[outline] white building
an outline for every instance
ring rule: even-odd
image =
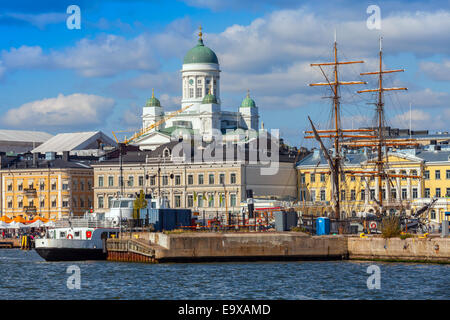
[[[184,58],[181,72],[182,76],[182,93],[181,108],[189,106],[186,110],[171,118],[159,126],[152,129],[131,143],[137,145],[142,149],[153,150],[159,146],[181,137],[188,139],[194,134],[200,136],[202,140],[208,142],[221,133],[225,141],[241,141],[246,140],[257,135],[259,124],[258,108],[248,92],[237,112],[221,111],[220,86],[220,67],[218,59],[215,53],[203,43],[201,29],[198,42],[195,47],[188,51]],[[153,93],[151,97],[143,108],[143,129],[147,128],[170,114],[170,112],[165,112],[163,107]]]

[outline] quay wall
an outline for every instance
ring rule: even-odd
[[[248,261],[255,260],[309,260],[313,259],[330,260],[347,258],[347,243],[345,237],[341,236],[312,237],[300,232],[288,232],[286,233],[214,233],[172,234],[154,233],[150,234],[150,241],[158,246],[155,250],[155,260],[160,261],[223,261],[244,260]]]
[[[387,239],[371,237],[365,238],[348,237],[348,255],[349,259],[375,260],[396,261],[437,262],[450,263],[450,238],[408,238],[403,240],[399,238],[393,238]]]

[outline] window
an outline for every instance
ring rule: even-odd
[[[424,197],[426,198],[430,198],[430,188],[425,188],[424,191]]]
[[[18,191],[22,191],[23,189],[23,185],[21,182],[18,186]]]
[[[225,174],[220,174],[219,177],[219,182],[221,185],[225,184]]]
[[[391,189],[391,197],[392,199],[396,199],[397,198],[397,194],[396,189]]]
[[[189,175],[188,176],[188,184],[191,185],[193,184],[193,175],[191,174]]]
[[[65,208],[69,207],[69,202],[67,200],[63,200],[62,205],[64,208]]]
[[[447,188],[446,191],[446,197],[450,197],[450,188]]]
[[[435,196],[437,197],[441,197],[441,189],[440,188],[436,188]]]
[[[103,196],[99,196],[98,199],[98,208],[103,208],[104,206],[104,198]]]
[[[88,208],[91,208],[92,206],[92,201],[89,197],[88,199]]]
[[[193,98],[194,96],[194,88],[189,88],[189,98]]]
[[[301,173],[300,178],[300,180],[301,184],[305,184],[306,182],[306,175],[305,173]]]
[[[210,194],[208,200],[208,207],[214,207],[214,195]]]
[[[202,89],[201,87],[197,87],[196,92],[196,96],[197,98],[202,97]]]
[[[317,201],[316,200],[316,195],[315,190],[311,190],[310,195],[310,200],[313,202]]]
[[[429,170],[424,170],[424,179],[429,179],[430,178],[430,174],[429,176],[430,173]]]
[[[412,197],[413,199],[417,199],[418,197],[418,190],[417,188],[413,188],[412,191]]]
[[[345,190],[341,190],[341,200],[344,201],[346,200],[346,195]]]
[[[83,198],[80,198],[80,207],[83,208],[85,207],[84,200]]]
[[[352,181],[356,181],[356,177],[353,175],[351,175],[350,180]]]
[[[8,201],[8,205],[7,203],[8,207],[8,208],[12,208],[13,202],[12,201]]]
[[[370,189],[370,200],[374,200],[375,198],[375,190],[374,189]]]
[[[214,184],[214,174],[209,174],[209,184]]]
[[[134,185],[134,176],[129,176],[128,179],[127,183],[128,187],[133,187]]]
[[[40,200],[40,206],[41,208],[45,207],[45,201],[44,200]]]
[[[230,194],[230,205],[231,207],[235,207],[236,205],[236,194]]]
[[[154,175],[150,177],[150,185],[155,185],[156,183],[156,178]]]
[[[99,176],[98,179],[98,185],[99,187],[103,187],[104,183],[104,178],[103,176]]]
[[[450,170],[446,170],[446,179],[450,179]]]
[[[204,196],[200,194],[198,194],[197,197],[198,203],[198,207],[203,207],[203,198]]]
[[[175,185],[180,185],[181,183],[181,176],[180,175],[176,175],[175,178]]]
[[[174,197],[175,203],[175,207],[177,208],[181,207],[181,196],[179,195],[175,195]]]
[[[84,191],[84,181],[81,181],[80,179],[80,190],[83,191]]]
[[[231,184],[235,184],[236,182],[236,175],[235,173],[231,173],[230,178],[230,182]]]
[[[226,201],[225,195],[222,193],[220,194],[219,195],[219,206],[221,207],[225,207]]]
[[[320,193],[320,199],[321,201],[325,201],[326,199],[326,197],[325,190],[321,190]]]
[[[407,174],[405,170],[401,170],[401,175],[406,175]],[[406,177],[403,177],[400,179],[405,180],[406,180]]]
[[[69,190],[69,187],[68,183],[63,183],[62,188],[62,190]]]
[[[435,170],[435,179],[438,180],[440,179],[440,170]]]
[[[40,185],[40,191],[46,190],[45,189],[45,184],[41,182]]]
[[[164,185],[168,185],[168,176],[166,175],[165,174],[162,178],[162,184]]]
[[[431,210],[430,218],[432,219],[436,219],[436,212],[433,208],[433,210]]]
[[[325,174],[321,173],[323,174],[320,174],[320,182],[325,182]]]
[[[402,191],[402,199],[407,199],[407,189],[406,188],[402,188],[401,193]]]
[[[113,176],[109,176],[108,179],[108,186],[114,186],[114,178]]]
[[[108,208],[111,208],[113,197],[112,196],[108,196]]]
[[[187,207],[193,207],[194,205],[193,195],[188,195],[187,198]]]
[[[144,184],[144,177],[143,176],[139,176],[138,178],[138,182],[139,186],[143,186]]]
[[[201,185],[204,183],[204,179],[203,174],[199,174],[198,177],[198,184]]]
[[[313,173],[311,173],[310,178],[310,182],[315,182],[315,174]]]
[[[56,207],[57,203],[56,200],[52,200],[51,205],[53,208]]]
[[[386,198],[386,189],[382,189],[382,199],[385,200]]]
[[[8,184],[7,189],[8,191],[12,191],[13,187],[12,189],[12,184]]]
[[[365,200],[365,189],[361,189],[360,193],[361,191],[361,200]]]
[[[352,189],[351,191],[351,195],[349,196],[351,196],[351,200],[354,201],[356,200],[356,190]]]
[[[23,202],[21,199],[18,203],[18,207],[21,208],[23,208]]]

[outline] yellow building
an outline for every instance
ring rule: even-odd
[[[437,201],[428,213],[428,218],[432,224],[439,224],[444,218],[445,211],[450,211],[450,150],[434,150],[439,148],[435,146],[425,150],[402,150],[391,152],[384,158],[386,169],[390,174],[400,176],[389,179],[389,184],[386,180],[382,180],[383,211],[411,213],[431,202],[432,197],[437,197]],[[341,217],[347,217],[356,216],[361,212],[369,213],[378,211],[378,205],[374,199],[379,199],[378,190],[378,178],[362,172],[374,172],[374,155],[362,152],[345,154],[342,170],[360,172],[363,174],[344,174],[340,180]],[[317,215],[328,215],[332,212],[330,171],[322,154],[319,150],[315,151],[297,163],[298,177],[298,197],[303,211]],[[401,177],[402,175],[411,176],[419,176],[424,178]]]
[[[2,166],[1,173],[1,215],[5,215],[11,218],[21,216],[30,220],[37,216],[57,219],[68,216],[71,212],[75,215],[80,215],[93,207],[93,170],[88,163],[79,160],[75,161],[70,161],[66,153],[62,158],[38,159],[16,160]]]

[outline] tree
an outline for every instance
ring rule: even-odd
[[[140,217],[140,210],[147,207],[147,200],[145,199],[145,195],[143,191],[144,190],[140,190],[140,193],[136,200],[134,201],[133,210],[133,219],[139,219]]]

